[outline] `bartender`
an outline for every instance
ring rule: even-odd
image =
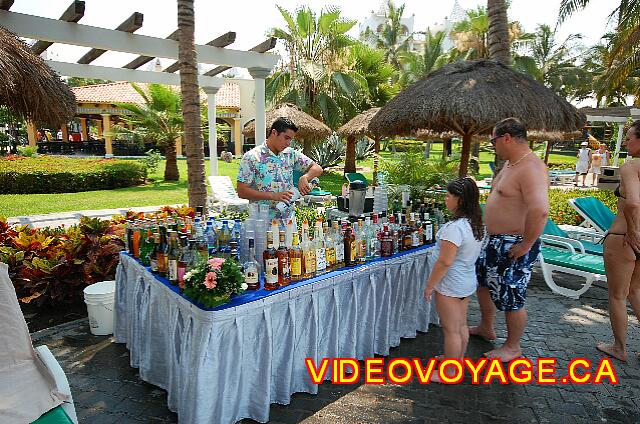
[[[270,205],[269,214],[270,220],[279,219],[284,226],[289,219],[294,218],[294,206],[291,202],[293,194],[293,173],[297,171],[304,174],[299,178],[297,186],[301,196],[309,194],[311,190],[309,181],[323,173],[323,169],[311,159],[299,151],[290,147],[291,141],[295,138],[298,128],[288,117],[279,117],[272,124],[266,142],[255,147],[243,155],[237,179],[237,189],[239,197],[261,204],[266,204]],[[280,201],[287,206],[283,208],[275,208]]]

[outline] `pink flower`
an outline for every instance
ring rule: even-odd
[[[217,276],[215,272],[208,272],[205,277],[204,284],[208,289],[213,289],[215,288],[217,284],[216,280]]]
[[[214,258],[216,257],[209,259],[208,264],[215,270],[219,270],[224,262],[225,262],[225,259],[221,258]]]

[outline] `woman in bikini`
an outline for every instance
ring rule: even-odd
[[[621,182],[614,192],[618,198],[618,213],[611,227],[605,237],[604,246],[604,261],[608,284],[608,307],[614,339],[612,344],[598,342],[597,349],[622,361],[627,361],[627,353],[626,346],[628,321],[627,308],[627,298],[636,316],[640,321],[640,161],[626,161],[620,169]],[[629,156],[640,157],[640,120],[635,120],[627,132],[625,144]]]

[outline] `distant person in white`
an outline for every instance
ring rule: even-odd
[[[585,141],[581,143],[581,147],[577,153],[576,174],[575,185],[578,186],[578,176],[582,174],[582,187],[586,186],[585,184],[586,176],[590,167],[592,158],[591,151],[588,147],[589,143]]]
[[[446,207],[453,215],[453,219],[442,226],[436,235],[436,247],[431,259],[431,271],[423,297],[430,302],[434,290],[436,307],[444,333],[444,358],[463,360],[468,342],[469,334],[467,326],[467,310],[470,297],[477,289],[476,262],[480,253],[484,234],[484,227],[482,221],[482,213],[479,203],[479,191],[475,181],[468,177],[452,181],[448,184],[445,200]],[[435,382],[441,382],[439,375],[435,372],[430,379]]]

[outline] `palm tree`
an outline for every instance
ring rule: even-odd
[[[635,105],[640,105],[640,84],[638,84],[640,64],[640,1],[620,0],[620,1],[609,17],[615,17],[617,21],[616,31],[609,40],[608,52],[604,66],[605,71],[601,78],[609,82],[611,86],[616,87],[627,86],[630,78],[635,82],[631,85],[631,94],[635,95]],[[562,0],[559,13],[558,22],[562,22],[574,13],[585,8],[589,4],[589,0]]]
[[[402,87],[405,87],[434,71],[450,61],[452,56],[447,55],[444,51],[443,44],[446,34],[440,31],[433,33],[428,29],[425,33],[425,39],[424,48],[422,54],[418,54],[410,52],[402,52],[399,58],[403,68],[399,83]]]
[[[346,34],[357,22],[341,18],[339,8],[332,7],[322,10],[318,17],[309,7],[302,7],[297,10],[294,17],[289,11],[277,6],[286,23],[286,27],[270,29],[270,35],[284,40],[290,61],[280,70],[273,73],[266,81],[266,97],[272,105],[288,102],[295,104],[304,111],[335,128],[347,117],[355,115],[356,111],[354,100],[360,90],[366,87],[366,82],[363,77],[348,69],[348,49],[355,41]],[[310,150],[310,144],[305,142],[305,150]]]
[[[201,126],[202,126],[200,104],[197,61],[194,38],[195,21],[194,12],[194,0],[177,0],[179,39],[179,53],[181,92],[183,101],[184,137],[187,156],[188,178],[188,193],[190,206],[206,208],[207,194],[205,175],[204,145]]]
[[[509,30],[509,24],[507,16],[507,10],[508,6],[506,0],[487,0],[487,13],[489,22],[488,39],[489,57],[508,66],[510,65],[511,61]]]
[[[398,88],[394,86],[391,82],[396,71],[392,66],[384,60],[384,52],[378,49],[374,49],[362,43],[357,42],[349,49],[348,58],[348,68],[353,75],[357,75],[357,78],[365,84],[359,91],[356,99],[354,99],[355,107],[355,111],[358,113],[376,106],[383,106],[392,98],[397,94]],[[356,115],[346,114],[345,118],[349,119]]]
[[[400,58],[401,54],[408,51],[409,44],[412,39],[413,34],[408,32],[407,28],[402,22],[405,5],[396,6],[392,0],[387,0],[385,12],[385,21],[379,31],[374,32],[368,29],[363,35],[364,39],[370,42],[378,48],[384,51],[384,58],[386,62],[391,64],[396,70],[401,70]]]
[[[131,134],[145,140],[151,140],[164,147],[166,160],[164,179],[168,181],[179,181],[179,171],[177,165],[175,140],[183,135],[183,124],[181,100],[180,95],[169,87],[158,84],[149,84],[146,90],[132,83],[133,88],[141,95],[145,103],[141,105],[131,104],[118,104],[118,106],[131,112],[129,116],[123,115],[122,120],[133,127],[133,131],[125,128],[116,128],[117,131]]]
[[[573,97],[579,83],[584,77],[584,71],[581,67],[576,65],[580,51],[573,41],[583,38],[580,34],[571,34],[558,44],[556,37],[556,31],[544,24],[538,26],[531,39],[519,45],[516,49],[522,51],[522,55],[514,53],[514,67],[524,73],[529,75],[551,89],[562,97]]]

